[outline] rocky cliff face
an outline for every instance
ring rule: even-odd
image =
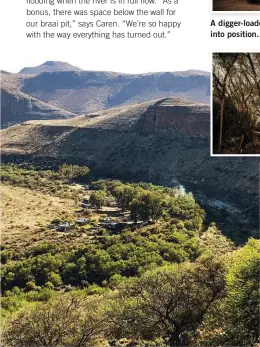
[[[84,71],[66,63],[51,61],[33,68],[23,68],[19,74],[2,73],[3,84],[16,89],[18,91],[30,96],[43,102],[48,103],[56,107],[78,115],[86,114],[123,105],[134,104],[160,98],[171,97],[178,97],[196,102],[208,103],[210,91],[210,78],[208,72],[190,70],[182,72],[172,72],[137,74],[126,74],[113,72],[99,71]]]
[[[106,165],[113,157],[118,158],[118,162],[112,170],[121,164],[120,156],[125,163],[133,154],[137,159],[137,153],[141,153],[138,147],[141,143],[145,145],[141,148],[145,151],[150,147],[146,142],[148,138],[157,143],[154,150],[165,152],[164,143],[170,143],[175,142],[175,147],[185,147],[194,140],[194,148],[198,147],[200,142],[204,144],[204,139],[209,137],[209,106],[190,102],[174,98],[167,98],[134,105],[130,105],[64,120],[35,120],[24,123],[20,126],[12,127],[3,132],[2,151],[7,154],[13,154],[17,153],[25,155],[50,156],[67,159],[72,156],[79,161],[84,160],[94,162],[98,166]],[[127,153],[128,147],[136,149],[130,157]],[[130,144],[138,138],[138,142]]]
[[[153,132],[157,133],[166,132],[170,132],[173,134],[208,137],[210,127],[209,110],[210,112],[209,106],[201,104],[197,104],[179,99],[168,98],[159,101],[156,103],[148,107],[146,112],[141,117],[137,125],[137,129],[141,132],[148,133]]]
[[[170,185],[179,182],[188,187],[193,191],[200,191],[212,198],[230,202],[236,204],[253,215],[258,209],[258,180],[259,160],[255,158],[217,158],[210,157],[210,150],[209,125],[210,115],[208,106],[170,98],[132,106],[128,106],[102,111],[92,114],[64,120],[32,121],[17,125],[2,131],[2,159],[9,161],[24,161],[53,166],[66,162],[89,166],[99,177],[111,177],[139,181],[149,181],[159,184]]]

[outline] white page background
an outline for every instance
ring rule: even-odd
[[[25,0],[1,0],[4,11],[1,11],[1,38],[2,46],[0,61],[1,69],[12,72],[17,72],[25,66],[35,66],[49,60],[65,61],[86,70],[102,70],[135,73],[161,71],[171,71],[193,69],[211,70],[211,51],[238,51],[256,51],[260,48],[259,38],[238,38],[230,40],[210,38],[210,23],[213,18],[218,21],[222,19],[231,20],[257,20],[259,16],[257,13],[221,13],[213,14],[211,0],[180,0],[178,6],[171,5],[167,6],[158,4],[156,8],[166,7],[178,9],[178,15],[165,18],[167,20],[182,21],[182,29],[174,30],[168,39],[119,39],[105,40],[99,39],[95,40],[77,39],[66,40],[54,39],[26,39],[25,34],[26,10],[27,6]],[[74,9],[69,4],[66,9]],[[92,6],[92,8],[103,8],[100,6]],[[49,6],[51,11],[55,6]],[[113,20],[112,16],[106,20]],[[42,20],[51,20],[46,17]],[[34,9],[46,8],[45,6]],[[83,5],[77,7],[83,9]],[[93,20],[92,17],[85,20]],[[137,18],[142,20],[142,16]],[[90,9],[89,4],[86,8]],[[140,31],[136,28],[136,32]]]

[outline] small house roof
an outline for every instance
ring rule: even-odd
[[[89,221],[89,219],[87,218],[79,218],[81,219],[77,219],[76,222],[79,223],[85,223]]]

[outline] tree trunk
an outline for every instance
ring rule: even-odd
[[[219,152],[221,152],[222,144],[223,127],[224,110],[225,100],[225,95],[224,95],[221,102],[220,119],[220,124],[219,141]]]
[[[169,346],[172,347],[180,347],[181,345],[180,335],[180,331],[179,327],[175,327],[175,331],[171,333],[170,337],[169,338]]]

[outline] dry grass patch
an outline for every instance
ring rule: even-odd
[[[25,188],[6,185],[1,185],[0,189],[2,200],[1,198],[2,210],[2,243],[8,248],[12,248],[20,252],[23,252],[27,248],[32,246],[40,241],[51,241],[59,243],[67,238],[62,234],[46,228],[54,218],[60,217],[69,218],[75,218],[79,216],[76,212],[77,207],[75,201],[71,199],[66,199],[42,193]]]

